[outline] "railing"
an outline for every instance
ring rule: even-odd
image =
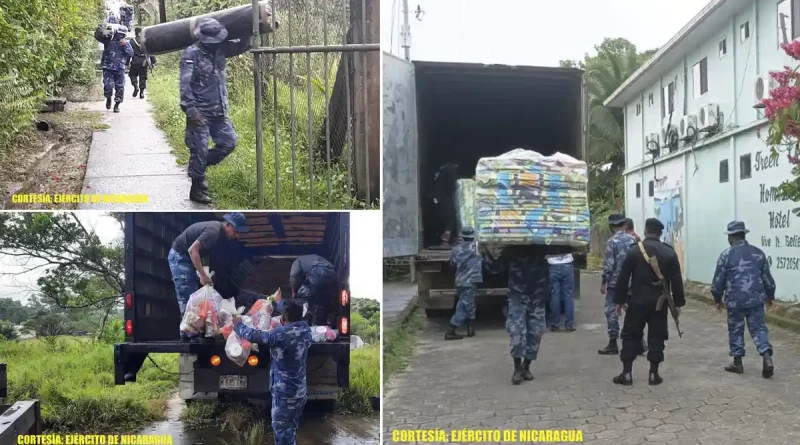
[[[284,209],[350,208],[375,205],[379,200],[379,84],[379,0],[272,0],[272,33],[261,37],[261,45],[252,49],[254,70],[256,163],[259,208],[263,208],[266,182],[273,182],[276,207]],[[265,140],[271,142],[275,166],[265,165]],[[253,34],[259,36],[258,0],[253,0]],[[265,168],[274,170],[274,181],[266,175]],[[264,123],[264,117],[271,114],[272,122]]]

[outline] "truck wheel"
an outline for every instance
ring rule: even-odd
[[[451,311],[439,309],[425,309],[426,317],[429,318],[443,318],[451,314],[453,312]]]

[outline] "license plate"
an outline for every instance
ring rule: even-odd
[[[247,389],[247,377],[238,375],[225,375],[220,377],[219,384],[221,390],[243,390]]]

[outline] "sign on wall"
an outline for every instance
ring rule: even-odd
[[[680,263],[682,275],[685,276],[685,267],[684,254],[685,250],[684,237],[684,214],[682,202],[682,185],[683,180],[682,175],[676,175],[671,178],[670,176],[665,176],[655,181],[654,202],[654,209],[655,217],[659,219],[665,227],[662,236],[662,241],[670,245],[674,248]]]

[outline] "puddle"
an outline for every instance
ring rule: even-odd
[[[298,445],[338,445],[379,444],[379,417],[344,416],[336,414],[324,415],[308,414],[302,419],[297,439]],[[138,434],[172,435],[172,445],[225,445],[221,439],[231,442],[231,437],[215,428],[208,428],[195,430],[185,428],[183,424],[179,419],[184,403],[179,397],[174,397],[169,401],[166,413],[168,420],[156,423],[142,430]],[[272,443],[272,438],[270,434],[266,439],[266,443]]]

